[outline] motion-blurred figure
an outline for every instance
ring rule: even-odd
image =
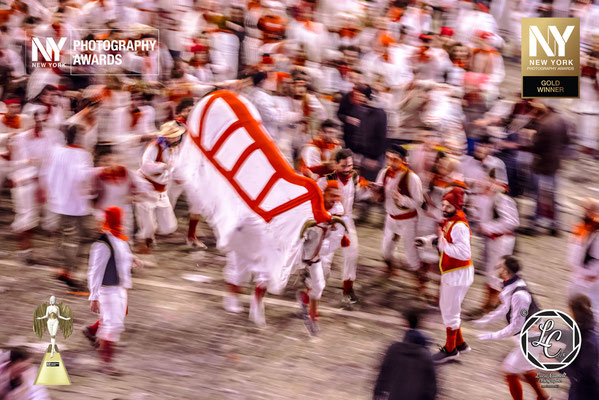
[[[103,370],[107,373],[116,375],[120,372],[112,366],[114,348],[124,330],[124,320],[127,313],[127,289],[131,289],[131,267],[136,266],[142,267],[142,262],[131,253],[128,243],[128,237],[124,235],[122,223],[122,210],[116,206],[105,209],[105,221],[102,234],[92,246],[90,251],[88,275],[89,296],[91,311],[100,314],[100,319],[92,326],[85,328],[84,333],[90,339],[97,336],[99,352],[103,363]]]
[[[581,347],[578,355],[570,365],[566,367],[563,371],[570,380],[571,383],[568,400],[590,400],[599,398],[599,339],[596,332],[596,321],[593,316],[590,299],[582,294],[578,294],[571,298],[569,302],[570,309],[575,320],[581,331]]]
[[[31,355],[27,349],[23,347],[16,347],[6,351],[0,351],[0,399],[7,400],[49,400],[50,396],[44,386],[34,385],[34,381],[36,376],[36,371],[31,362]]]
[[[60,268],[58,279],[63,281],[72,287],[79,287],[82,285],[75,281],[72,275],[77,270],[77,258],[83,233],[85,216],[90,215],[91,207],[90,199],[91,195],[91,181],[93,170],[93,164],[91,154],[81,147],[81,128],[77,125],[72,125],[67,127],[65,132],[66,146],[57,146],[51,153],[48,170],[48,203],[50,211],[56,215],[62,232],[62,241],[61,245],[65,263],[64,268]]]
[[[528,317],[540,310],[526,284],[517,274],[521,269],[519,260],[507,254],[496,266],[497,277],[503,281],[503,289],[500,295],[501,307],[473,323],[479,326],[483,326],[502,317],[507,319],[508,326],[496,332],[486,332],[478,335],[479,340],[496,340],[508,338],[512,338],[516,348],[504,360],[503,367],[511,395],[514,400],[523,400],[522,386],[520,382],[520,376],[530,385],[537,395],[537,400],[546,400],[551,398],[542,388],[537,380],[536,371],[524,356],[520,347],[519,334]]]
[[[389,347],[384,358],[374,389],[374,400],[432,400],[436,398],[437,392],[436,373],[431,355],[427,348],[427,338],[418,328],[421,315],[417,309],[409,308],[404,315],[409,327],[402,342],[396,342]]]

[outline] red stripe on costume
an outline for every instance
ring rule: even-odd
[[[330,220],[330,216],[325,209],[322,193],[316,183],[310,179],[296,174],[289,164],[283,157],[276,145],[265,133],[260,122],[256,121],[241,100],[233,93],[229,91],[218,91],[213,93],[205,105],[200,118],[197,136],[190,135],[193,141],[212,164],[230,184],[247,205],[267,222],[279,215],[307,201],[311,202],[313,214],[317,222],[324,222]],[[260,150],[268,160],[275,171],[271,180],[261,191],[255,200],[251,199],[242,187],[235,181],[235,175],[245,159],[255,150]],[[219,98],[224,100],[235,114],[238,120],[233,123],[218,139],[213,148],[208,151],[202,144],[202,137],[204,130],[206,117],[213,103]],[[255,143],[247,148],[231,171],[226,170],[215,158],[218,150],[227,137],[240,127],[244,128]],[[278,179],[282,179],[292,184],[304,187],[308,192],[288,201],[269,211],[260,208],[260,203],[267,195]]]

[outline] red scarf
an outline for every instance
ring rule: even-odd
[[[358,28],[351,27],[349,28],[341,28],[338,33],[341,38],[342,38],[346,37],[351,39],[355,38],[360,31]]]
[[[347,65],[340,65],[338,68],[339,74],[340,72],[341,77],[345,79],[348,74],[350,70],[350,67]]]
[[[58,37],[56,38],[63,36],[61,33],[62,33],[62,29],[61,25],[57,24],[58,23],[54,23],[51,25],[55,33],[55,37]]]
[[[352,178],[352,173],[348,174],[347,176],[343,177],[337,172],[336,171],[336,175],[339,180],[344,184],[342,185],[346,185],[348,181]]]
[[[22,126],[21,125],[20,115],[16,114],[15,115],[11,115],[5,114],[2,119],[3,124],[8,127],[14,129],[18,129]]]
[[[33,134],[34,138],[38,139],[42,137],[41,132],[42,132],[41,128],[37,123],[34,127]]]
[[[123,213],[121,209],[117,207],[111,207],[105,210],[105,224],[104,222],[103,230],[110,232],[114,237],[122,240],[127,242],[128,237],[122,233],[122,215]]]
[[[130,110],[130,114],[131,118],[130,128],[134,128],[137,124],[141,116],[141,112],[138,108],[137,110],[133,111]]]
[[[418,61],[421,63],[426,63],[430,62],[431,58],[427,53],[428,47],[426,46],[420,46],[420,48],[418,54]]]
[[[124,181],[127,177],[127,169],[123,166],[114,166],[116,167],[103,168],[99,175],[99,179],[102,181],[118,184]]]

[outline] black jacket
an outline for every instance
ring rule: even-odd
[[[541,118],[536,124],[537,133],[533,137],[532,153],[534,154],[533,167],[533,172],[542,175],[553,175],[559,170],[564,151],[569,142],[568,130],[568,126],[565,120],[556,112],[550,110],[550,113]]]
[[[355,153],[360,154],[370,159],[379,160],[385,152],[385,143],[387,131],[387,116],[383,109],[370,106],[364,106],[355,104],[351,102],[352,91],[342,97],[337,116],[343,124],[343,139],[346,147],[350,149]],[[347,121],[347,117],[352,117],[360,120],[359,126],[352,125]]]
[[[385,356],[374,390],[374,400],[384,399],[395,400],[431,400],[436,398],[437,390],[436,377],[432,357],[426,346],[426,339],[418,330],[409,330],[406,334],[403,342],[397,342],[390,346]]]
[[[595,400],[599,399],[599,340],[597,334],[591,329],[581,329],[582,341],[580,351],[575,360],[569,366],[562,370],[570,380],[571,383],[568,400]]]

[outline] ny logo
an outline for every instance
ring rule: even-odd
[[[60,51],[64,45],[66,41],[67,37],[61,37],[57,45],[54,38],[46,38],[46,43],[44,47],[41,42],[40,38],[36,37],[32,37],[32,62],[38,62],[38,52],[42,54],[42,56],[46,62],[56,62],[60,61]]]
[[[568,25],[562,35],[556,26],[552,25],[548,27],[547,39],[543,35],[537,26],[533,25],[529,27],[529,57],[537,57],[537,43],[539,43],[547,56],[550,57],[556,57],[555,50],[557,46],[557,56],[561,57],[565,57],[565,46],[575,27],[574,25]],[[550,35],[555,39],[553,50],[549,45]]]

